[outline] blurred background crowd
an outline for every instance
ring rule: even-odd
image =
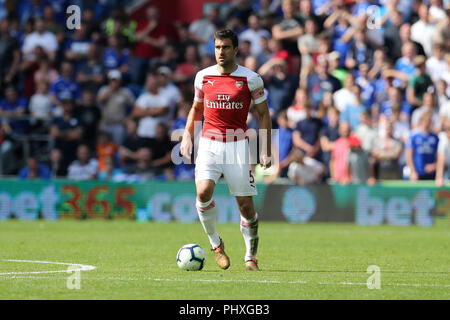
[[[173,131],[184,128],[193,97],[193,79],[196,72],[215,63],[213,33],[227,27],[239,35],[238,63],[257,72],[263,77],[274,127],[278,130],[274,138],[273,153],[279,154],[280,160],[268,173],[256,168],[256,180],[270,183],[280,178],[290,179],[299,184],[324,182],[372,184],[385,179],[435,180],[440,186],[449,178],[450,156],[450,2],[446,0],[238,0],[205,3],[203,18],[187,23],[162,19],[160,9],[151,2],[145,8],[145,18],[134,20],[125,12],[126,1],[114,0],[91,1],[87,0],[0,0],[0,174],[24,179],[41,178],[99,179],[112,181],[181,180],[194,178],[194,165],[173,164],[171,157],[173,145],[170,136]],[[81,7],[80,27],[71,31],[66,24],[66,9],[71,3]],[[249,128],[258,129],[257,113],[251,109],[247,121]]]

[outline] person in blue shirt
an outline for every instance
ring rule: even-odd
[[[288,111],[284,110],[279,113],[277,120],[279,137],[278,145],[279,153],[279,158],[280,162],[284,161],[289,155],[292,149],[293,144],[292,139],[293,130],[288,126],[288,121],[287,112]]]
[[[321,155],[320,144],[320,132],[323,126],[322,120],[312,116],[312,106],[308,104],[305,106],[306,118],[298,122],[298,123],[293,133],[293,142],[294,146],[300,149],[305,152],[306,156],[313,158],[319,159]]]
[[[83,24],[81,24],[79,29],[75,29],[72,35],[66,39],[64,45],[64,53],[65,59],[72,61],[74,64],[75,70],[75,74],[79,70],[81,65],[87,61],[91,40],[88,38],[86,26]]]
[[[66,167],[76,158],[76,149],[81,142],[83,137],[83,129],[80,121],[76,116],[74,112],[74,106],[72,98],[66,95],[62,100],[62,115],[54,118],[49,131],[50,136],[53,137],[54,147],[61,150],[64,156],[63,166]]]
[[[392,110],[394,106],[398,107],[401,111],[402,119],[409,120],[412,112],[412,107],[408,102],[403,99],[403,94],[400,88],[394,87],[393,86],[387,89],[388,99],[380,105],[380,114],[385,116],[390,119],[392,115]]]
[[[10,85],[4,89],[5,94],[5,98],[0,101],[0,118],[4,118],[9,124],[14,134],[25,134],[27,129],[27,122],[23,120],[14,120],[25,115],[27,108],[27,100],[23,97],[19,97],[18,93],[14,86]]]
[[[128,49],[122,49],[121,40],[118,35],[110,35],[108,38],[108,47],[106,47],[103,53],[103,61],[104,67],[106,71],[115,70],[117,69],[121,71],[122,74],[126,74],[129,70],[130,66],[130,54]]]
[[[369,80],[368,74],[370,67],[368,63],[360,63],[358,69],[358,75],[354,82],[362,88],[361,97],[363,102],[365,106],[371,107],[375,101],[375,88],[376,90],[375,84],[370,78]]]
[[[340,116],[340,122],[345,122],[349,123],[352,131],[356,130],[360,122],[360,115],[365,111],[370,109],[367,106],[363,104],[361,97],[362,88],[358,85],[354,85],[352,89],[355,97],[356,103],[347,105],[345,109]]]
[[[328,73],[328,62],[323,55],[318,58],[317,63],[315,67],[315,72],[308,76],[307,81],[307,85],[308,91],[312,105],[316,111],[322,99],[324,92],[329,91],[333,92],[333,93],[341,88],[341,84],[339,80],[335,77]]]
[[[402,57],[397,60],[395,64],[395,70],[399,71],[405,74],[409,77],[413,77],[416,67],[414,63],[414,59],[417,53],[416,54],[416,49],[414,44],[410,41],[403,43],[402,50]]]
[[[74,78],[74,69],[73,64],[69,61],[66,60],[61,63],[61,76],[52,83],[50,89],[50,95],[52,102],[55,106],[62,107],[62,97],[70,95],[73,99],[78,100],[81,96],[81,88],[77,81]]]
[[[174,170],[174,178],[177,180],[195,180],[195,164],[188,164],[183,161],[179,164],[175,165]],[[172,125],[171,131],[180,130],[184,130],[187,120],[187,116],[189,112],[190,105],[186,103],[184,98],[178,105],[177,117],[174,121]],[[180,158],[182,153],[179,153]]]
[[[406,162],[410,170],[409,178],[411,181],[422,180],[434,180],[436,171],[437,151],[439,139],[438,136],[430,131],[431,122],[432,118],[430,113],[428,112],[421,115],[418,128],[412,132],[406,144],[406,149],[405,154],[406,158]]]
[[[29,179],[46,179],[46,180],[50,179],[51,175],[50,169],[45,165],[39,163],[36,157],[34,156],[30,156],[27,160],[27,165],[20,170],[18,176],[18,178],[22,180]]]

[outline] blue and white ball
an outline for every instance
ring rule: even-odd
[[[177,264],[179,268],[184,270],[191,271],[197,271],[202,270],[206,259],[206,255],[204,250],[198,245],[194,244],[187,244],[180,248],[177,254]]]

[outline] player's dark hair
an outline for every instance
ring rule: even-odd
[[[235,32],[229,29],[223,29],[225,30],[220,30],[215,32],[214,37],[216,39],[222,39],[220,40],[226,39],[230,39],[234,48],[238,47],[238,37]]]

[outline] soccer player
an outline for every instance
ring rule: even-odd
[[[216,65],[203,69],[197,73],[194,81],[195,93],[193,105],[189,113],[180,148],[181,154],[189,159],[193,150],[191,138],[194,131],[194,123],[204,119],[203,127],[196,159],[195,179],[197,194],[196,204],[200,221],[209,238],[215,257],[216,262],[220,268],[227,269],[230,264],[230,260],[224,250],[224,243],[217,233],[216,226],[217,209],[212,198],[215,186],[222,174],[228,184],[231,194],[235,196],[241,215],[240,229],[243,235],[246,247],[245,260],[246,270],[259,270],[256,258],[258,243],[258,216],[255,210],[252,196],[257,194],[250,163],[245,155],[249,147],[248,141],[243,134],[235,134],[246,131],[246,120],[252,99],[259,116],[259,129],[266,129],[266,133],[262,137],[266,152],[261,152],[260,161],[263,168],[269,168],[271,164],[271,121],[262,79],[258,74],[236,63],[236,56],[238,52],[238,37],[232,30],[222,30],[216,32],[214,36]]]

